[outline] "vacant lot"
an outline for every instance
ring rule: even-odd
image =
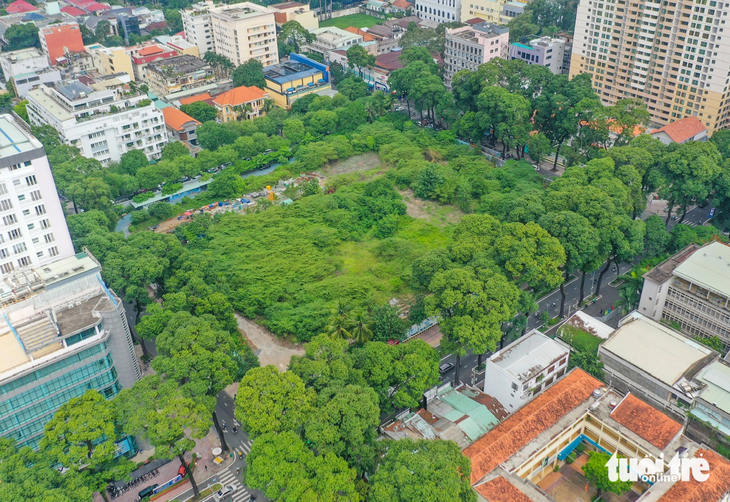
[[[343,29],[352,26],[358,28],[369,28],[382,22],[382,20],[375,17],[363,14],[354,14],[327,20],[320,22],[320,27],[327,27],[334,26]]]
[[[367,152],[362,154],[353,156],[347,159],[339,160],[323,170],[325,174],[329,176],[333,175],[344,174],[355,172],[367,171],[379,167],[380,161],[377,153],[371,152]]]

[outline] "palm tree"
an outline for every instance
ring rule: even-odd
[[[348,339],[352,337],[352,336],[349,330],[352,324],[352,322],[348,315],[336,314],[329,318],[328,323],[324,329],[327,334],[334,338]]]
[[[356,343],[363,345],[372,339],[373,334],[368,316],[362,309],[358,309],[352,316],[352,322],[353,326],[351,332],[352,336]]]
[[[619,292],[621,299],[617,303],[617,307],[620,308],[623,314],[627,314],[628,313],[636,308],[640,300],[640,296],[637,290],[632,288],[632,286],[628,285],[624,285],[620,288]]]

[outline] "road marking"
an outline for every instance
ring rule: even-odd
[[[236,448],[235,449],[236,454],[240,456],[246,456],[250,451],[251,446],[251,442],[250,441],[246,441],[240,446]]]

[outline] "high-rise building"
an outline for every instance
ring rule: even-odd
[[[605,104],[610,105],[623,98],[640,98],[645,102],[651,115],[651,126],[661,127],[675,120],[691,115],[697,116],[708,128],[710,132],[730,125],[730,94],[727,89],[730,82],[730,34],[724,34],[729,4],[710,0],[684,0],[668,3],[652,0],[581,0],[578,6],[570,74],[591,73],[594,88]]]
[[[509,28],[484,22],[453,29],[446,29],[445,35],[444,66],[444,82],[450,89],[453,76],[459,71],[464,69],[476,71],[480,65],[488,62],[495,58],[507,59],[507,49],[509,42]]]
[[[0,304],[3,319],[0,323],[0,350],[3,355],[0,359],[0,436],[14,439],[19,446],[37,447],[45,426],[62,404],[94,388],[107,398],[115,396],[122,388],[130,387],[142,376],[121,300],[103,284],[100,265],[90,254],[84,252],[36,267],[30,267],[4,276],[0,284]]]
[[[41,143],[31,134],[27,125],[21,120],[7,114],[0,116],[0,218],[3,224],[0,233],[0,280],[15,271],[29,266],[38,267],[54,260],[74,255],[74,250],[45,151]]]
[[[70,53],[85,51],[79,25],[74,21],[61,24],[52,24],[44,27],[39,30],[39,37],[42,49],[47,55],[51,65],[56,65],[59,59]]]
[[[213,31],[215,47],[215,52],[228,58],[234,65],[238,66],[251,59],[257,59],[265,66],[273,65],[279,63],[275,18],[272,10],[250,2],[245,2],[229,5],[224,5],[210,9],[211,20]]]
[[[95,82],[94,89],[76,80],[54,88],[42,86],[29,92],[27,110],[32,125],[49,125],[58,131],[63,143],[79,148],[85,157],[98,159],[103,165],[119,160],[124,153],[131,150],[139,150],[145,153],[149,160],[160,159],[162,149],[167,142],[167,134],[162,113],[147,97],[145,93],[132,91],[117,79]]]
[[[461,22],[464,23],[476,18],[492,23],[500,23],[505,0],[466,0],[462,2],[461,11]]]
[[[210,51],[215,52],[214,38],[211,19],[209,9],[215,5],[211,2],[203,2],[193,5],[188,9],[180,10],[186,40],[198,46],[200,57],[203,57],[206,52]]]
[[[658,265],[644,275],[644,282],[638,312],[645,316],[674,325],[687,335],[706,338],[718,337],[726,347],[730,347],[730,245],[718,242],[712,242],[701,247],[697,245],[690,245]]]
[[[257,4],[246,2],[229,5],[222,4],[216,5],[212,2],[197,4],[186,10],[180,11],[187,40],[198,46],[201,57],[210,50],[226,57],[237,66],[253,58],[258,59],[265,67],[279,63],[274,10]]]

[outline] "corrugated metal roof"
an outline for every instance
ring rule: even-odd
[[[674,274],[702,287],[716,292],[725,296],[730,296],[730,246],[717,242],[713,242],[696,251],[674,270]]]
[[[700,396],[704,401],[713,404],[726,413],[730,413],[730,366],[720,361],[715,361],[700,371],[696,377],[696,379],[706,384],[707,386]]]
[[[678,381],[698,362],[712,353],[712,350],[676,332],[670,328],[656,322],[638,313],[633,313],[633,319],[623,325],[603,344],[602,348],[646,372],[667,385],[672,386]]]
[[[568,352],[564,346],[534,329],[525,336],[520,338],[503,349],[491,356],[487,364],[495,364],[511,374],[520,381],[526,381],[553,363]]]

